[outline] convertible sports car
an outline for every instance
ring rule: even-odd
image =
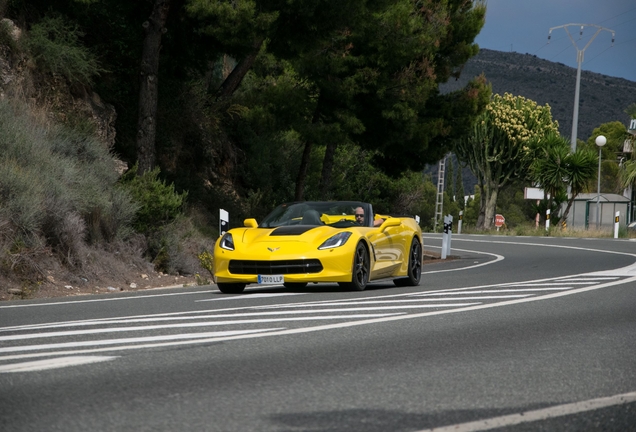
[[[247,284],[271,285],[280,283],[289,288],[303,288],[309,283],[337,283],[349,290],[364,290],[368,282],[391,277],[397,286],[418,285],[421,277],[422,257],[422,236],[420,227],[412,217],[374,216],[371,204],[352,201],[328,202],[298,202],[281,205],[272,211],[259,225],[255,219],[246,219],[243,227],[230,230],[217,241],[214,252],[214,279],[222,293],[241,293]],[[356,223],[356,213],[365,216]]]

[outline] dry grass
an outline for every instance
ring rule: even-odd
[[[600,229],[592,228],[588,229],[570,228],[563,229],[557,226],[553,226],[548,230],[543,227],[536,228],[534,225],[521,225],[510,229],[506,228],[502,228],[498,230],[495,228],[487,230],[466,229],[462,229],[462,234],[472,234],[493,235],[512,236],[563,237],[586,238],[614,238],[614,229]],[[628,230],[623,227],[619,229],[619,238],[636,238],[636,230]]]

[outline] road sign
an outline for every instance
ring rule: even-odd
[[[495,226],[498,228],[503,226],[505,222],[505,220],[504,216],[500,214],[496,214],[495,217]]]

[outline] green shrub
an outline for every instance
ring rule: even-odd
[[[211,250],[214,246],[214,241],[210,238],[204,236],[194,225],[190,217],[179,216],[172,222],[163,226],[157,231],[149,235],[148,252],[155,266],[155,270],[171,274],[193,275],[201,273],[204,268],[198,258],[202,251]]]
[[[187,197],[187,192],[181,193],[176,192],[173,184],[167,184],[162,180],[158,178],[160,171],[159,167],[147,172],[140,176],[137,175],[138,168],[136,164],[135,166],[122,176],[121,183],[124,188],[129,191],[133,198],[140,206],[136,214],[133,224],[136,230],[142,233],[150,233],[171,222],[182,212],[185,201]]]
[[[2,266],[3,271],[15,271],[18,263],[35,263],[32,256],[47,247],[58,254],[62,261],[73,266],[82,266],[87,244],[126,238],[132,231],[130,224],[138,208],[127,191],[117,188],[117,174],[114,161],[106,145],[93,138],[54,126],[40,124],[27,114],[26,106],[13,106],[5,100],[0,102],[0,219],[5,228],[0,231],[0,262],[7,264]]]
[[[92,83],[92,78],[104,71],[100,66],[95,56],[81,44],[80,38],[84,35],[76,25],[59,16],[48,16],[32,26],[26,39],[27,47],[40,69],[55,74],[60,74],[72,82],[87,84]]]
[[[198,255],[198,256],[201,266],[209,272],[211,276],[214,276],[213,267],[213,256],[209,251],[205,250]]]
[[[10,53],[16,53],[19,49],[19,44],[12,34],[13,30],[12,26],[8,20],[2,20],[0,23],[0,46],[6,47]]]

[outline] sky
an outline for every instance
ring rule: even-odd
[[[487,0],[486,22],[475,42],[482,48],[500,51],[535,55],[540,58],[577,68],[577,50],[584,50],[584,60],[581,66],[583,71],[589,71],[626,79],[636,82],[636,0]],[[576,46],[572,42],[563,26],[567,26]],[[591,25],[603,28],[597,36],[592,40],[598,28]],[[584,24],[583,35],[580,35],[580,24]],[[615,40],[613,46],[611,30],[615,32]],[[551,38],[548,44],[548,34],[552,27]]]

